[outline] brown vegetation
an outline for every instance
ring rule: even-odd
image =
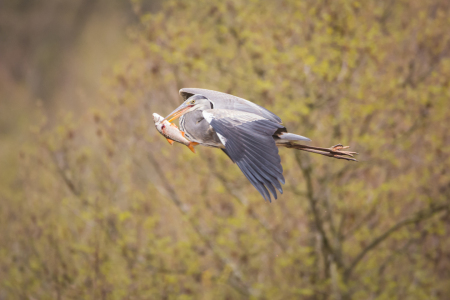
[[[17,154],[19,162],[3,174],[0,195],[0,298],[27,299],[446,299],[450,292],[450,172],[450,135],[447,128],[450,117],[450,3],[446,1],[287,1],[179,1],[167,1],[159,13],[141,14],[141,24],[129,30],[131,45],[103,86],[103,95],[84,114],[64,116],[50,125],[44,120],[32,128],[31,139],[23,144]],[[180,87],[202,87],[231,93],[258,103],[279,115],[290,131],[312,138],[312,145],[323,146],[340,142],[360,153],[358,164],[291,149],[280,149],[286,179],[283,196],[271,203],[265,202],[239,170],[220,150],[198,147],[196,155],[181,145],[170,146],[154,129],[151,113],[168,114],[181,100],[177,93]],[[140,12],[138,1],[132,1],[136,11]]]

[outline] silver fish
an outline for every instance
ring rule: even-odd
[[[156,128],[160,134],[164,136],[171,145],[172,145],[174,141],[182,144],[187,146],[191,151],[195,153],[194,147],[199,143],[188,141],[185,137],[184,132],[180,131],[176,125],[164,119],[163,117],[156,113],[153,113],[153,117]]]

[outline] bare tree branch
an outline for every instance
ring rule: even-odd
[[[215,168],[214,163],[209,160],[208,161],[211,169],[216,178],[218,178],[230,194],[234,196],[239,202],[239,203],[245,207],[248,207],[248,201],[240,193],[235,190],[237,189],[232,188],[226,178],[218,172],[217,172]],[[267,222],[260,217],[257,213],[250,209],[249,211],[249,216],[261,225],[264,229],[272,238],[275,243],[279,246],[281,250],[286,251],[286,247],[283,243],[277,236],[273,234],[272,230]]]
[[[343,267],[343,263],[340,257],[331,244],[323,226],[323,221],[318,210],[317,205],[317,200],[315,196],[313,187],[311,173],[312,175],[312,169],[310,163],[303,163],[300,157],[299,153],[295,153],[295,156],[297,163],[301,169],[303,174],[306,181],[306,185],[307,189],[306,198],[308,199],[314,219],[314,223],[323,241],[324,246],[326,251],[336,263],[340,268]],[[324,258],[327,260],[327,257]]]
[[[375,215],[375,213],[378,201],[376,201],[376,202],[369,211],[365,214],[363,216],[360,220],[344,233],[342,233],[342,236],[344,239],[350,236],[355,232],[360,229],[363,224],[369,220],[370,220],[371,217]]]
[[[240,272],[234,264],[216,247],[208,236],[201,232],[192,220],[188,217],[187,219],[190,224],[196,233],[199,237],[211,251],[218,260],[222,263],[224,267],[228,265],[231,269],[231,273],[228,279],[228,283],[237,291],[241,294],[245,296],[250,296],[252,293],[248,286],[243,280]],[[162,169],[151,153],[149,153],[148,158],[150,162],[158,173],[162,180],[164,187],[168,193],[170,198],[175,205],[180,211],[183,215],[187,216],[187,211],[175,190],[166,178],[164,173]]]
[[[409,218],[403,220],[394,225],[385,232],[376,238],[366,247],[358,254],[349,266],[344,273],[344,281],[348,280],[351,274],[354,269],[358,264],[365,256],[368,252],[372,250],[382,242],[387,239],[390,235],[402,228],[410,224],[414,224],[429,218],[442,211],[450,209],[448,204],[442,204],[444,205],[435,206],[428,209],[424,210]]]
[[[46,150],[49,154],[56,168],[57,172],[63,180],[66,185],[75,197],[80,198],[81,198],[82,194],[79,188],[77,188],[72,180],[68,177],[60,163],[59,163],[55,153],[46,145],[43,145]]]

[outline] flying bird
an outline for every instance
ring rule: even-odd
[[[356,161],[353,157],[356,152],[342,151],[347,148],[339,144],[329,148],[324,148],[298,144],[299,141],[310,141],[309,138],[288,132],[278,116],[263,107],[244,99],[228,94],[211,90],[195,88],[183,88],[179,92],[185,101],[164,119],[170,122],[180,117],[179,126],[185,138],[195,145],[199,144],[205,146],[219,148],[239,167],[246,177],[265,199],[271,201],[271,193],[277,200],[277,189],[282,195],[283,191],[281,185],[285,183],[281,161],[278,151],[278,147],[292,148],[315,153],[335,158]]]

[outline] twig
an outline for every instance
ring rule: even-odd
[[[355,232],[366,222],[371,219],[371,217],[375,215],[375,212],[377,207],[376,202],[371,209],[354,225],[346,232],[341,234],[344,239],[346,238]]]
[[[229,284],[237,291],[241,294],[245,296],[249,296],[252,294],[247,284],[245,284],[243,280],[239,271],[233,263],[226,258],[224,254],[216,248],[212,242],[209,237],[202,233],[199,229],[190,218],[186,218],[196,233],[199,237],[212,252],[219,261],[221,261],[224,266],[231,266],[231,273],[228,279]],[[183,205],[182,201],[179,198],[175,190],[166,178],[164,173],[162,169],[151,153],[149,153],[148,158],[150,162],[158,173],[165,188],[169,194],[169,197],[182,214],[187,216],[187,211]]]
[[[268,223],[264,220],[256,213],[252,210],[249,210],[249,216],[253,219],[258,222],[267,233],[272,236],[274,242],[279,246],[281,250],[286,251],[286,246],[278,239],[276,235],[274,235]],[[233,190],[229,185],[229,184],[225,178],[220,174],[213,169],[213,173],[222,183],[231,195],[233,195],[244,207],[248,207],[247,201],[245,201],[241,195]]]
[[[414,216],[403,220],[399,222],[390,228],[385,232],[376,238],[356,256],[356,257],[345,271],[344,274],[344,281],[348,280],[352,272],[357,265],[364,257],[368,252],[372,250],[382,242],[387,239],[390,235],[407,225],[417,223],[433,216],[437,213],[449,209],[448,203],[443,205],[436,206],[426,210],[422,211],[418,213]]]
[[[298,153],[296,153],[295,157],[298,164],[306,180],[307,192],[306,196],[310,204],[311,210],[313,214],[314,220],[315,225],[323,241],[325,249],[339,267],[343,267],[343,263],[341,259],[331,244],[323,226],[323,221],[320,216],[317,206],[317,200],[314,195],[314,193],[311,175],[312,169],[310,165],[304,165],[301,161],[300,157]],[[327,259],[327,257],[324,258]]]
[[[65,171],[60,165],[57,158],[55,153],[46,145],[44,145],[45,150],[48,152],[56,168],[57,172],[63,180],[66,185],[75,197],[80,198],[81,198],[82,194],[82,193],[68,177],[65,172]]]

